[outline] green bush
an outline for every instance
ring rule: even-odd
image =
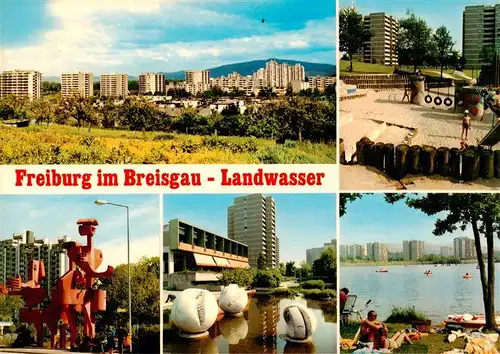
[[[270,291],[270,295],[283,297],[287,297],[295,295],[297,291],[293,288],[275,288],[277,289],[273,289]]]
[[[385,322],[392,323],[410,323],[416,320],[425,320],[428,318],[422,313],[416,311],[414,306],[400,307],[394,306],[391,311],[391,313]]]
[[[219,281],[222,285],[226,286],[232,284],[236,284],[241,287],[247,287],[252,285],[253,279],[253,273],[251,269],[229,269],[227,270],[223,270]]]
[[[319,290],[321,289],[301,289],[300,291],[304,296],[306,299],[317,300],[330,300],[335,299],[337,293],[333,290],[329,289]]]
[[[301,287],[304,289],[318,289],[322,290],[325,288],[325,284],[323,280],[308,280],[301,283]]]
[[[278,269],[266,269],[264,270],[259,270],[255,273],[252,286],[257,287],[272,287],[270,288],[278,287],[282,281],[283,277]]]

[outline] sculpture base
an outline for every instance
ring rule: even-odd
[[[238,312],[240,313],[227,313],[225,314],[231,317],[239,318],[243,316],[243,312]]]
[[[209,332],[207,331],[203,332],[197,333],[179,332],[178,331],[178,336],[182,338],[185,338],[194,340],[201,339],[205,338],[209,336]]]
[[[283,334],[279,335],[279,337],[284,340],[287,341],[294,343],[307,343],[311,341],[311,337],[309,337],[306,339],[296,339],[292,338],[285,334]]]

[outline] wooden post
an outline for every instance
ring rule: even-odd
[[[462,177],[464,181],[472,181],[478,178],[479,174],[480,161],[479,157],[474,148],[466,150],[463,154],[462,167]]]
[[[421,163],[422,173],[425,175],[432,175],[434,172],[435,166],[435,162],[436,148],[431,146],[427,146],[425,144],[422,148],[421,153]]]
[[[384,152],[385,172],[390,176],[394,176],[395,156],[394,145],[389,143],[384,145]]]
[[[374,142],[371,141],[367,141],[363,146],[363,156],[364,164],[368,166],[374,166],[373,150]]]
[[[420,172],[420,161],[421,147],[417,145],[415,145],[410,147],[408,162],[408,173],[415,175],[419,174]]]
[[[384,150],[383,152],[384,147],[384,143],[380,142],[379,142],[374,145],[373,150],[373,156],[376,168],[381,171],[384,171]]]
[[[452,148],[450,151],[450,158],[451,176],[457,180],[460,180],[461,176],[460,169],[461,157],[461,153],[459,149],[457,148]]]
[[[480,176],[483,178],[488,179],[492,179],[494,176],[494,155],[492,151],[488,150],[483,150],[480,155]]]
[[[448,176],[450,172],[450,153],[449,148],[443,147],[441,147],[437,149],[436,157],[436,161],[437,173],[441,175],[442,176]]]
[[[395,174],[399,180],[400,179],[403,178],[407,173],[408,158],[407,153],[408,155],[409,146],[405,144],[401,144],[396,147],[396,157],[395,170]]]
[[[500,150],[496,150],[495,152],[494,150],[494,174],[495,178],[500,178]]]

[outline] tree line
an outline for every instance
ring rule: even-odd
[[[198,135],[249,136],[260,138],[274,139],[280,142],[287,140],[300,140],[331,142],[336,140],[336,123],[335,100],[333,95],[325,97],[303,96],[286,97],[265,102],[258,106],[249,105],[243,114],[235,105],[230,105],[220,113],[214,110],[208,115],[202,115],[197,108],[182,108],[179,114],[174,116],[143,97],[128,97],[119,105],[112,99],[85,98],[76,95],[65,98],[47,97],[32,101],[12,96],[0,98],[0,120],[18,119],[34,119],[39,123],[53,123],[87,127],[89,131],[94,127],[113,129],[125,129],[133,131],[170,131]]]
[[[440,67],[442,72],[444,68],[454,68],[458,70],[463,70],[465,63],[465,59],[454,47],[455,43],[448,28],[441,26],[434,30],[427,24],[425,20],[408,10],[405,18],[399,19],[399,30],[397,36],[396,45],[391,47],[391,52],[397,55],[399,65],[418,67]],[[364,26],[363,17],[356,9],[351,7],[341,9],[339,16],[339,49],[347,54],[345,59],[350,60],[349,71],[353,71],[353,57],[359,53],[374,34],[370,29]],[[486,48],[483,52],[491,57],[491,48]],[[483,60],[488,59],[484,56]]]

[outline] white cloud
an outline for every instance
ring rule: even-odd
[[[103,262],[98,269],[100,271],[104,271],[108,265],[115,267],[121,264],[127,264],[127,244],[123,238],[115,238],[102,244],[98,244],[95,246],[103,252]],[[130,259],[131,263],[136,263],[141,257],[154,257],[160,256],[160,233],[152,236],[150,235],[141,236],[131,240],[130,245]]]
[[[206,67],[242,59],[274,56],[273,52],[303,49],[313,47],[333,47],[335,40],[334,18],[329,18],[318,21],[308,21],[303,29],[292,31],[270,33],[271,27],[259,27],[255,21],[236,15],[216,12],[199,8],[196,3],[169,1],[145,0],[141,1],[131,0],[66,0],[47,3],[49,12],[55,19],[57,26],[43,34],[38,42],[22,48],[4,48],[3,53],[2,70],[19,68],[40,70],[44,76],[59,75],[64,71],[84,70],[93,72],[98,75],[109,70],[124,70],[140,66],[142,70],[173,71],[197,66]],[[238,38],[157,44],[146,44],[150,38],[152,43],[159,37],[179,28],[204,28],[205,25],[211,28],[227,28],[230,35],[232,28],[244,29],[253,35]],[[143,42],[139,49],[134,41]],[[132,76],[138,73],[129,72]]]

